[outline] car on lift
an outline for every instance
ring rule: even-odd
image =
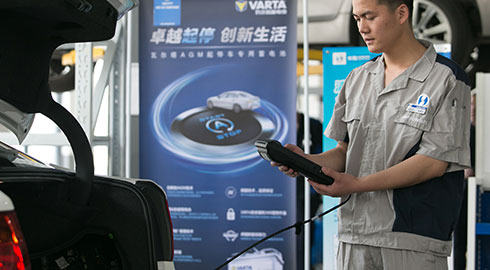
[[[0,44],[0,124],[12,132],[21,143],[29,131],[35,114],[41,113],[53,121],[61,130],[69,141],[75,160],[75,171],[48,166],[4,143],[0,144],[0,269],[54,269],[74,270],[79,269],[137,269],[174,270],[173,257],[173,233],[166,195],[163,189],[151,180],[130,179],[95,176],[92,150],[84,131],[73,115],[53,99],[48,81],[51,56],[56,48],[65,43],[107,40],[113,36],[118,19],[137,4],[137,0],[5,0],[0,3],[0,34],[4,40]]]
[[[490,43],[490,3],[486,0],[414,0],[412,23],[415,35],[419,38],[428,40],[434,43],[450,43],[452,48],[452,59],[464,67],[470,63],[473,50],[475,46]],[[318,47],[336,45],[359,45],[363,43],[358,33],[356,23],[352,17],[352,0],[327,0],[308,0],[309,10],[309,41],[312,47]],[[303,8],[302,10],[303,0],[299,0],[298,11],[298,42],[303,44]]]

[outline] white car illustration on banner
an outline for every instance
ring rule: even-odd
[[[207,108],[220,108],[229,110],[233,110],[236,114],[244,110],[252,110],[256,109],[260,107],[260,98],[256,96],[250,94],[244,91],[237,90],[228,91],[224,92],[217,96],[209,97],[207,100]]]

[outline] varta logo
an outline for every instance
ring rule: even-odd
[[[255,1],[235,0],[235,9],[239,12],[243,12],[247,10],[247,7],[250,7],[250,10],[254,11],[255,15],[287,15],[287,6],[285,0],[259,0]]]
[[[280,10],[282,9],[286,10],[287,8],[285,1],[281,0],[271,0],[269,1],[250,1],[249,4],[251,9],[254,10]]]
[[[247,10],[247,1],[245,0],[239,0],[235,1],[235,9],[239,12],[243,12]]]

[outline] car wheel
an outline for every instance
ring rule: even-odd
[[[442,0],[415,0],[412,19],[412,24],[416,38],[428,40],[435,44],[440,43],[451,43],[451,58],[462,66],[466,66],[470,60],[469,56],[474,45],[472,32],[467,29],[471,29],[468,19],[463,11],[462,7],[456,5],[454,1]]]
[[[211,109],[215,106],[214,105],[212,102],[213,101],[207,101],[207,106],[210,110]]]
[[[234,104],[233,109],[234,112],[236,113],[240,113],[242,109],[241,109],[240,105],[236,104]]]
[[[365,47],[366,45],[360,33],[358,28],[357,23],[353,16],[351,16],[349,25],[350,45],[355,46],[363,46]]]

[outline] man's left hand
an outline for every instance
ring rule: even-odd
[[[332,185],[328,185],[319,184],[311,180],[308,180],[310,184],[315,190],[317,193],[333,197],[338,197],[361,191],[359,189],[360,180],[352,175],[344,173],[340,173],[332,169],[328,168],[322,167],[322,172],[326,175],[331,177],[335,180]]]

